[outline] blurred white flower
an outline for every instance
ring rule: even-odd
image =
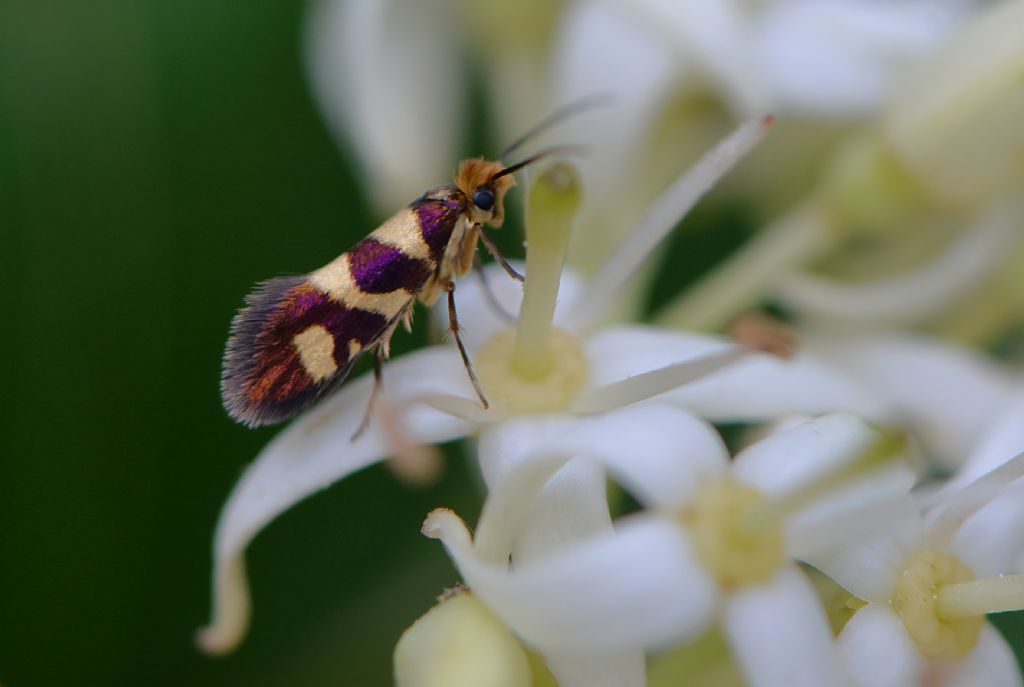
[[[811,558],[811,562],[865,603],[840,632],[838,643],[845,665],[856,685],[879,687],[907,687],[931,685],[1013,687],[1023,684],[1013,653],[1001,635],[985,621],[984,614],[1024,608],[1024,575],[1004,575],[1014,569],[1005,567],[1017,552],[1005,550],[1007,531],[1020,535],[1019,507],[1015,517],[987,506],[1006,496],[1019,504],[1024,497],[1024,489],[1014,482],[1024,473],[1024,458],[1018,457],[960,490],[937,501],[921,515],[914,507],[892,520],[887,530],[851,543],[828,554]]]
[[[562,687],[590,685],[643,685],[643,650],[694,639],[717,619],[750,686],[843,685],[829,627],[812,588],[791,561],[813,555],[883,524],[904,502],[915,477],[899,460],[899,444],[878,435],[852,416],[833,415],[778,433],[744,450],[731,462],[715,430],[678,409],[649,403],[586,420],[552,417],[542,422],[519,420],[484,430],[478,447],[491,491],[472,540],[464,523],[449,510],[434,511],[424,524],[424,532],[443,541],[469,588],[545,658]],[[603,508],[605,470],[651,511],[628,517],[612,527]],[[586,513],[597,511],[606,519],[597,525]]]
[[[1023,138],[1017,123],[1024,115],[1024,104],[1018,78],[1024,57],[1018,29],[1024,19],[1024,3],[1020,0],[992,3],[914,70],[874,123],[849,138],[832,157],[803,201],[764,229],[735,255],[668,309],[663,320],[687,328],[715,328],[762,297],[776,296],[800,315],[861,323],[938,324],[948,331],[971,329],[976,340],[998,330],[998,314],[1020,317],[1019,300],[1015,312],[999,312],[980,325],[978,311],[993,310],[992,302],[1008,309],[999,292],[1017,279],[1004,265],[1019,266],[1024,245],[1017,227],[1024,212],[1019,199],[1024,180],[1018,160]]]

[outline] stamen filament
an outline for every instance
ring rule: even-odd
[[[549,168],[537,178],[530,189],[526,215],[527,260],[524,296],[517,325],[515,343],[511,363],[516,374],[528,380],[543,379],[549,372],[552,364],[550,354],[552,326],[562,268],[573,223],[582,196],[577,173],[573,167],[565,163],[559,163]]]
[[[946,584],[939,587],[936,593],[936,610],[940,618],[947,620],[965,619],[992,613],[1020,610],[1024,609],[1024,574],[1018,574]]]
[[[754,147],[758,144],[773,121],[772,117],[763,117],[743,124],[704,156],[680,177],[650,205],[649,210],[630,231],[590,282],[587,292],[573,309],[570,326],[577,329],[593,325],[602,313],[658,245],[714,184]]]
[[[715,330],[721,328],[742,309],[755,304],[765,290],[771,287],[777,278],[825,251],[832,241],[832,233],[826,230],[830,222],[822,206],[812,201],[767,227],[743,246],[736,254],[658,314],[657,321],[662,325],[692,330]]]

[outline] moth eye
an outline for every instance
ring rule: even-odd
[[[474,205],[485,211],[492,211],[494,204],[494,193],[490,189],[482,188],[475,191],[472,198]]]

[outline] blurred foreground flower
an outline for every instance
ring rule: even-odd
[[[899,459],[902,448],[850,416],[833,415],[778,433],[743,451],[732,463],[713,428],[680,410],[650,402],[585,421],[553,417],[544,422],[521,420],[495,427],[482,435],[479,449],[491,490],[473,538],[456,514],[438,509],[424,523],[424,533],[442,540],[470,589],[531,646],[540,650],[561,687],[644,685],[646,650],[692,640],[718,621],[751,686],[842,685],[842,677],[826,618],[810,585],[790,561],[807,557],[882,526],[903,505],[915,476]],[[601,507],[605,469],[650,511],[623,519],[613,529]],[[557,510],[564,514],[537,518],[536,512]]]

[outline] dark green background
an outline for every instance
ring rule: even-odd
[[[274,432],[247,430],[227,420],[219,404],[219,361],[231,317],[253,282],[278,274],[303,272],[330,260],[377,223],[360,197],[352,162],[331,141],[308,93],[299,56],[303,4],[292,0],[222,2],[173,0],[25,2],[0,4],[0,278],[2,282],[2,426],[0,450],[0,682],[9,687],[44,685],[390,685],[390,653],[400,632],[456,577],[439,545],[418,534],[422,518],[434,506],[448,504],[475,519],[479,492],[464,462],[449,461],[447,477],[434,489],[410,492],[377,466],[286,514],[255,541],[250,558],[256,616],[251,636],[236,655],[215,661],[196,653],[191,635],[207,618],[211,535],[220,505],[243,467]],[[401,334],[393,342],[399,352],[423,337]]]
[[[217,394],[220,358],[231,316],[254,281],[312,269],[337,255],[378,221],[361,200],[352,160],[331,141],[310,98],[299,57],[302,4],[294,0],[218,2],[191,0],[92,0],[88,2],[26,0],[0,5],[0,365],[0,682],[6,687],[46,685],[390,685],[390,652],[399,634],[455,576],[439,545],[418,535],[421,519],[435,505],[449,505],[474,520],[481,496],[474,475],[457,453],[436,488],[407,490],[381,467],[371,468],[287,513],[258,538],[249,555],[256,615],[251,635],[236,655],[213,661],[194,650],[191,633],[207,619],[210,537],[220,505],[241,470],[273,433],[247,430],[226,419]],[[727,250],[721,236],[743,237],[751,220],[709,212],[688,246],[676,239],[673,249],[693,267]],[[395,337],[397,353],[423,341],[422,329]],[[484,136],[467,135],[466,152],[480,153]]]

